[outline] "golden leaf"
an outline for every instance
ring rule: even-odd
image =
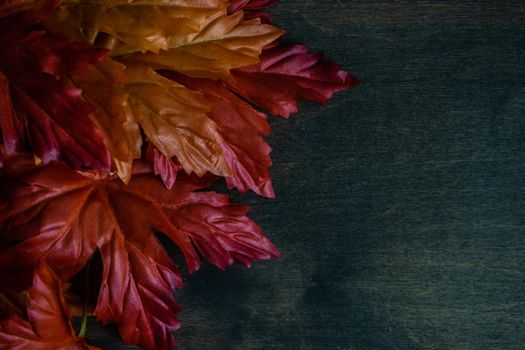
[[[149,67],[138,65],[131,65],[127,69],[128,81],[125,88],[130,98],[130,106],[135,117],[152,143],[168,158],[175,156],[187,172],[194,172],[200,176],[209,171],[217,175],[226,176],[231,173],[225,160],[220,145],[223,141],[214,122],[207,115],[211,108],[210,104],[201,93],[192,91],[183,86],[168,79],[162,77]]]
[[[257,63],[263,47],[282,35],[282,31],[270,25],[262,24],[259,19],[244,20],[242,12],[227,16],[227,0],[65,0],[49,24],[50,29],[61,30],[79,39],[112,49],[112,58],[89,68],[89,72],[75,79],[75,83],[82,89],[85,97],[96,109],[92,117],[104,133],[106,146],[110,151],[119,176],[127,183],[130,179],[133,160],[140,157],[141,138],[140,126],[154,145],[168,158],[176,157],[186,171],[202,175],[207,171],[226,177],[230,172],[220,145],[223,141],[215,123],[206,115],[212,108],[202,95],[157,74],[154,69],[172,69],[190,76],[229,80],[231,69]]]
[[[232,69],[257,63],[263,47],[272,42],[282,35],[283,31],[270,25],[262,24],[259,19],[244,21],[242,11],[229,16],[222,16],[215,19],[198,33],[175,37],[171,37],[169,41],[169,50],[162,51],[157,54],[149,53],[138,53],[122,59],[129,61],[138,61],[150,63],[156,68],[171,69],[193,77],[231,80],[230,71]]]
[[[97,44],[101,40],[106,40],[109,34],[109,48],[114,49],[116,56],[125,52],[140,51],[144,52],[148,51],[157,52],[162,49],[168,49],[169,38],[173,36],[185,35],[199,32],[210,20],[225,13],[228,1],[222,0],[97,0],[65,0],[48,24],[50,28],[64,32],[75,38]]]
[[[119,177],[126,183],[130,180],[133,160],[140,157],[141,139],[139,125],[153,144],[168,158],[176,157],[187,173],[195,172],[199,177],[208,171],[221,176],[229,175],[230,170],[226,163],[220,146],[223,141],[214,122],[207,115],[211,107],[202,94],[191,90],[159,75],[149,67],[135,63],[127,67],[109,58],[95,65],[91,66],[88,73],[76,78],[75,82],[83,91],[84,97],[96,108],[92,117],[104,132],[105,142],[113,157]]]
[[[131,176],[132,164],[133,160],[140,157],[141,151],[141,136],[139,127],[128,103],[128,96],[124,89],[127,79],[124,65],[110,59],[106,59],[101,62],[90,66],[87,72],[74,78],[75,84],[83,90],[83,95],[95,108],[95,112],[92,116],[95,121],[104,134],[104,141],[112,156],[120,178],[127,183]]]

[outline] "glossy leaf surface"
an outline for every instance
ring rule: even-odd
[[[151,168],[137,167],[129,186],[101,171],[74,171],[59,163],[33,168],[25,157],[15,157],[7,160],[4,169],[7,175],[3,191],[7,205],[0,210],[0,236],[7,247],[0,252],[0,272],[3,280],[23,288],[25,282],[20,277],[23,271],[33,269],[40,259],[45,259],[64,282],[78,272],[97,249],[101,252],[104,269],[95,315],[105,323],[116,322],[125,341],[142,345],[150,349],[167,349],[174,344],[171,332],[179,326],[174,314],[179,310],[172,295],[174,287],[181,287],[182,281],[179,272],[158,241],[154,233],[160,230],[176,243],[184,255],[190,272],[200,267],[199,254],[222,269],[236,261],[249,266],[252,260],[279,257],[278,250],[261,234],[257,225],[246,216],[247,207],[229,203],[227,196],[211,192],[193,192],[209,184],[209,180],[180,176],[171,190],[167,190],[162,182],[151,174]],[[11,248],[13,238],[22,241]],[[25,232],[20,238],[15,232]]]

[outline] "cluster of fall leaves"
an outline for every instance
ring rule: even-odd
[[[222,269],[235,262],[249,266],[253,260],[276,258],[280,253],[246,214],[248,207],[229,202],[227,195],[202,190],[222,176],[230,188],[274,197],[269,171],[271,149],[263,138],[271,129],[260,108],[285,118],[297,111],[298,98],[326,102],[334,92],[351,87],[359,81],[319,54],[311,54],[304,45],[284,45],[279,39],[283,33],[261,9],[276,0],[0,0],[0,127],[2,136],[0,150],[0,349],[92,349],[71,327],[70,316],[77,309],[87,310],[104,323],[116,323],[124,341],[151,349],[169,349],[175,345],[172,333],[179,325],[174,314],[179,310],[173,296],[174,288],[183,286],[181,274],[155,235],[160,231],[180,248],[190,273],[199,268],[201,257]],[[74,289],[78,280],[91,281],[93,306],[83,287]]]

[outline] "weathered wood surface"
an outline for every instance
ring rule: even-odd
[[[387,2],[381,1],[287,0],[270,10],[276,23],[288,31],[288,41],[307,42],[316,50],[325,50],[329,56],[360,77],[364,83],[353,91],[339,94],[326,106],[303,103],[302,112],[288,121],[273,120],[274,131],[269,140],[274,149],[272,170],[277,197],[273,202],[251,196],[234,196],[255,206],[251,214],[285,254],[282,261],[258,263],[250,270],[235,266],[224,273],[208,267],[186,280],[186,288],[176,293],[183,310],[179,317],[184,327],[176,334],[181,350],[234,349],[525,349],[525,1],[433,1]],[[90,323],[89,339],[106,349],[133,349],[118,342],[116,333]]]

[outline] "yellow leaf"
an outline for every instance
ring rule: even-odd
[[[192,91],[181,85],[159,75],[150,68],[140,65],[127,66],[128,83],[125,88],[130,98],[130,106],[136,119],[140,124],[151,142],[155,144],[163,154],[169,158],[175,156],[187,173],[194,172],[200,176],[209,171],[215,174],[225,176],[230,175],[230,170],[225,160],[220,146],[223,140],[218,131],[217,126],[207,115],[211,107],[202,94]]]
[[[173,36],[186,35],[199,32],[210,20],[225,13],[228,1],[224,0],[65,0],[48,24],[51,29],[67,33],[69,36],[99,45],[103,40],[105,45],[114,51],[114,55],[138,51],[144,52],[149,51],[155,52],[168,49],[169,38]]]
[[[231,15],[218,17],[212,21],[198,33],[170,37],[168,51],[162,51],[157,54],[149,53],[139,53],[123,58],[123,61],[138,61],[150,63],[156,68],[172,69],[193,77],[231,80],[230,70],[236,68],[257,63],[263,47],[272,42],[282,35],[283,31],[270,25],[262,24],[259,19],[244,21],[242,11]]]
[[[125,66],[110,59],[107,59],[91,66],[87,72],[74,78],[75,84],[83,90],[83,96],[96,108],[92,116],[104,134],[104,142],[112,155],[117,171],[118,176],[127,184],[131,176],[133,160],[140,157],[142,140],[139,127],[128,104],[128,96],[124,89],[127,79],[125,71]]]
[[[181,85],[159,75],[146,66],[135,64],[127,67],[110,59],[107,59],[90,67],[87,73],[75,78],[75,84],[83,89],[83,95],[96,108],[92,116],[105,135],[105,143],[112,155],[119,176],[126,184],[131,176],[133,159],[140,158],[142,141],[139,126],[143,129],[148,138],[168,158],[176,157],[187,173],[195,172],[199,177],[208,172],[223,176],[229,175],[230,171],[220,146],[223,140],[218,131],[216,125],[208,116],[211,106],[200,93],[192,91]]]
[[[75,79],[75,83],[82,89],[86,98],[96,109],[93,117],[105,134],[105,142],[112,155],[118,174],[125,182],[129,181],[133,160],[140,157],[140,150],[142,142],[140,128],[164,155],[169,158],[176,157],[186,171],[202,175],[206,172],[228,177],[230,172],[221,147],[222,139],[216,125],[208,116],[211,106],[202,95],[157,74],[154,69],[173,69],[190,76],[229,80],[231,69],[257,63],[263,47],[282,35],[282,31],[257,19],[245,21],[241,12],[227,16],[227,0],[65,0],[50,23],[51,29],[63,31],[83,40],[112,49],[112,58],[91,67],[89,72]]]

